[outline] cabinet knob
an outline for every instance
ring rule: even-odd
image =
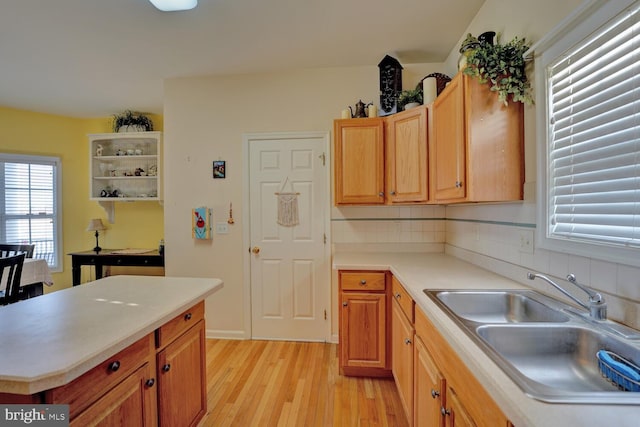
[[[441,413],[443,416],[447,416],[451,414],[451,411],[446,409],[447,408],[441,407]]]
[[[191,320],[192,316],[192,313],[188,313],[184,315],[184,320],[187,321]]]
[[[455,186],[457,188],[461,188],[463,186],[462,182],[458,181],[456,181]]]
[[[360,285],[364,286],[365,284],[366,286],[367,281],[364,279],[363,278],[360,282]]]
[[[109,366],[109,370],[113,372],[115,372],[119,370],[120,366],[120,362],[118,361],[113,361]]]
[[[384,192],[379,192],[379,196],[382,197],[384,196]]]
[[[151,378],[147,380],[145,384],[148,387],[152,387],[155,383],[155,379]]]
[[[347,303],[346,301],[342,303],[343,308],[344,307],[347,307],[348,305],[348,301]]]
[[[438,397],[439,395],[440,397],[440,392],[434,389],[431,390],[431,395],[434,399]]]
[[[391,196],[396,195],[396,192],[392,190],[391,192],[390,190],[390,195],[393,195]]]
[[[169,364],[165,364],[162,368],[163,372],[167,372],[171,369],[171,365]]]
[[[404,342],[406,345],[410,345],[412,343],[411,339],[407,338],[405,338]]]
[[[401,298],[401,294],[400,293],[396,293],[395,296],[396,299],[400,299]]]

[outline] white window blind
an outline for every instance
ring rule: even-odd
[[[547,238],[622,248],[640,248],[640,28],[639,7],[637,1],[633,6],[608,21],[546,65],[548,122],[547,161]]]
[[[46,259],[51,268],[58,269],[60,262],[59,243],[58,186],[59,160],[54,158],[23,156],[15,156],[0,154],[0,179],[2,191],[0,199],[0,241],[6,243],[31,244],[35,245],[34,257]]]

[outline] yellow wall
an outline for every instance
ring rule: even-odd
[[[0,152],[16,154],[56,156],[62,160],[62,209],[63,271],[53,273],[54,286],[45,288],[45,292],[71,287],[71,258],[65,254],[70,252],[88,250],[95,246],[94,234],[85,230],[90,218],[102,218],[108,229],[100,235],[100,246],[104,248],[137,247],[156,248],[163,235],[164,221],[163,206],[154,202],[116,203],[114,224],[108,224],[104,210],[95,202],[89,201],[89,181],[88,177],[89,165],[87,133],[96,133],[111,132],[111,118],[89,119],[79,119],[0,107]],[[162,116],[151,116],[155,130],[162,130]],[[83,266],[82,276],[83,282],[93,278],[93,271]]]

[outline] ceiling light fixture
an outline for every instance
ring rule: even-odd
[[[150,0],[151,3],[158,9],[162,11],[174,11],[189,10],[195,8],[197,5],[197,0]]]

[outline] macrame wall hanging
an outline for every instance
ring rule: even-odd
[[[284,189],[288,181],[288,176],[279,190],[281,191],[274,193],[278,198],[278,209],[277,224],[288,227],[294,226],[299,224],[298,199],[298,195],[301,193],[290,191],[292,192],[283,192]]]

